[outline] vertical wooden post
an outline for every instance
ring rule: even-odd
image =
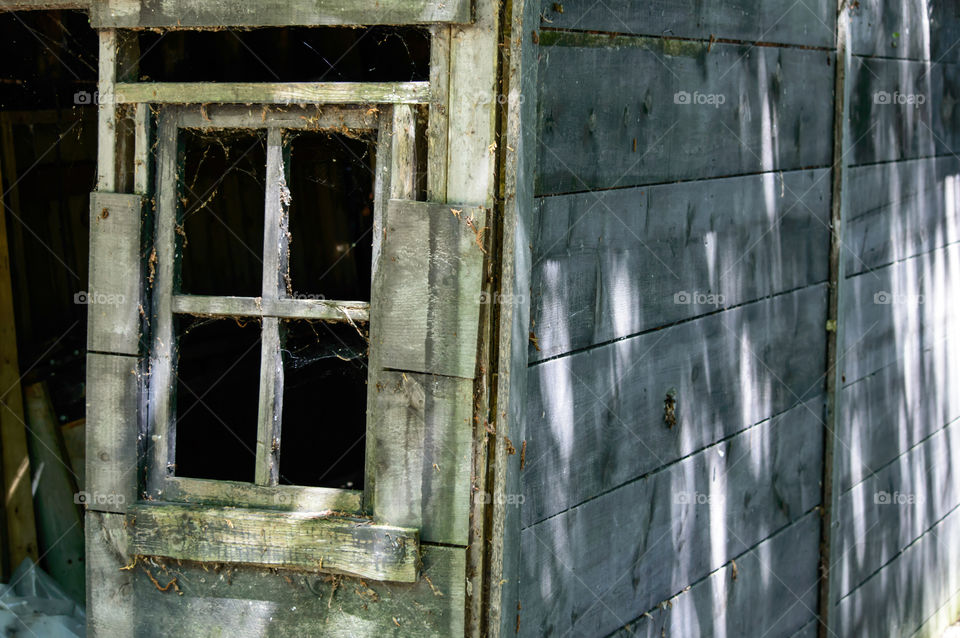
[[[0,446],[2,450],[4,510],[6,515],[9,568],[14,568],[26,557],[38,559],[35,523],[31,489],[31,478],[18,359],[6,218],[6,204],[1,204],[0,209]],[[3,186],[10,187],[4,182],[0,181]]]
[[[846,181],[845,150],[850,148],[849,131],[849,106],[846,73],[850,63],[849,38],[849,8],[845,0],[838,0],[836,43],[835,104],[831,216],[830,277],[828,292],[826,407],[824,441],[821,544],[820,551],[820,568],[819,637],[825,638],[834,634],[833,629],[836,625],[836,596],[839,573],[832,568],[833,549],[838,546],[840,517],[838,512],[840,491],[834,483],[839,474],[838,439],[836,432],[839,425],[842,382],[839,350],[843,342],[843,319],[839,316],[845,279],[845,260],[842,255],[845,212]]]
[[[99,70],[98,93],[98,144],[97,191],[115,192],[116,188],[116,150],[117,142],[116,115],[114,103],[114,89],[116,81],[117,53],[117,38],[115,29],[104,29],[99,32]]]

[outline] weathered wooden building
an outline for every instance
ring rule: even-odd
[[[77,104],[96,112],[97,151],[88,222],[85,539],[89,631],[92,636],[935,636],[960,615],[960,477],[952,465],[960,446],[960,159],[960,10],[952,3],[824,0],[377,0],[95,0],[91,2],[6,1],[0,9],[84,11],[99,42],[96,92]]]

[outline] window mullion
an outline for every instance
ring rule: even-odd
[[[268,130],[267,151],[264,246],[263,255],[263,302],[268,308],[284,293],[287,278],[289,253],[288,236],[288,218],[289,190],[287,186],[286,150],[283,143],[282,130],[272,127]],[[262,326],[261,359],[261,371],[255,481],[258,485],[277,485],[279,476],[280,426],[282,416],[283,366],[280,345],[279,318],[264,316]]]

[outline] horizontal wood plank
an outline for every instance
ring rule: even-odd
[[[844,322],[843,342],[839,347],[838,362],[841,366],[843,384],[850,384],[889,365],[898,365],[906,369],[918,370],[925,350],[933,348],[939,357],[951,356],[945,344],[957,342],[950,335],[956,332],[957,320],[954,314],[956,299],[960,298],[960,244],[955,244],[849,278],[844,282],[845,290],[842,301],[841,318]]]
[[[853,167],[848,172],[849,212],[841,255],[846,261],[846,276],[851,276],[932,250],[960,240],[960,159],[950,156]]]
[[[524,596],[521,625],[526,636],[561,635],[605,635],[618,627],[618,618],[634,618],[697,581],[802,516],[820,502],[822,428],[819,417],[806,408],[818,409],[819,400],[808,406],[798,406],[780,418],[768,421],[651,475],[614,490],[522,531],[523,582],[536,583],[537,596]],[[808,586],[817,580],[815,559],[806,565],[793,565]],[[811,524],[807,529],[808,556],[815,556],[819,527]],[[787,581],[798,580],[792,571],[780,576]],[[603,596],[600,605],[594,595]]]
[[[141,277],[140,236],[142,198],[138,195],[100,192],[93,192],[90,198],[90,257],[88,290],[75,293],[75,302],[88,305],[87,349],[92,351],[136,355],[140,349],[141,291]]]
[[[197,104],[213,103],[258,104],[298,104],[315,103],[338,104],[424,104],[429,102],[431,94],[429,82],[395,82],[391,83],[355,82],[299,83],[117,83],[115,90],[115,101],[120,103]]]
[[[543,32],[540,36],[538,194],[562,193],[779,170],[830,166],[832,159],[832,99],[834,76],[832,52],[682,41],[653,38]]]
[[[547,197],[539,199],[531,305],[536,345],[530,344],[529,360],[536,361],[797,288],[827,280],[829,238],[830,172],[825,170],[777,173],[697,182]]]
[[[227,297],[184,295],[173,295],[172,308],[175,313],[217,317],[222,316],[272,317],[330,321],[335,322],[340,321],[369,322],[369,302],[339,301],[320,299],[265,299],[258,297]]]
[[[952,541],[960,536],[960,509],[956,509],[922,537],[918,539],[867,581],[840,601],[837,610],[837,623],[833,631],[839,636],[910,636],[947,601],[960,589],[960,572],[955,568],[960,562],[960,544]]]
[[[886,366],[877,372],[843,388],[839,403],[841,416],[837,429],[839,465],[835,486],[844,491],[872,475],[874,471],[893,461],[904,451],[960,417],[960,370],[958,364],[960,355],[959,336],[921,351],[919,360],[910,359]]]
[[[712,636],[816,638],[818,623],[814,617],[817,607],[816,591],[819,518],[817,512],[811,512],[784,530],[765,540],[690,587],[632,621],[609,638],[662,638],[666,636]]]
[[[960,49],[954,46],[960,36],[960,23],[957,19],[955,5],[929,0],[919,0],[903,3],[891,3],[885,0],[859,0],[855,10],[850,11],[850,49],[855,55],[894,58],[907,58],[917,60],[960,61]]]
[[[368,519],[339,517],[225,507],[204,507],[167,503],[136,504],[127,509],[131,551],[138,554],[204,562],[208,561],[331,571],[384,581],[415,582],[419,576],[419,539],[417,530],[374,524]]]
[[[260,105],[250,106],[235,104],[210,104],[203,107],[183,107],[178,114],[177,121],[178,126],[186,128],[261,128],[272,126],[288,129],[301,129],[314,130],[347,128],[351,129],[374,130],[378,128],[379,111],[366,106],[269,106]]]
[[[147,638],[158,638],[174,635],[186,638],[208,638],[212,636],[322,636],[326,638],[386,637],[445,638],[464,635],[465,575],[465,549],[423,545],[423,577],[416,583],[386,583],[363,579],[305,572],[271,570],[245,566],[178,564],[174,561],[157,561],[157,566],[138,566],[131,574],[133,582],[132,594],[138,602],[134,621],[137,630],[127,634]],[[151,580],[151,576],[164,587],[174,578],[181,595],[172,588],[162,593]]]
[[[315,26],[324,25],[420,24],[442,22],[465,23],[471,21],[470,0],[380,0],[373,5],[352,0],[248,0],[242,4],[221,0],[165,0],[161,2],[146,0],[106,0],[92,3],[91,25],[95,28],[108,28],[163,27],[167,28],[284,26],[289,25]]]
[[[872,473],[863,481],[841,496],[838,511],[840,528],[837,564],[831,568],[838,570],[838,595],[842,597],[858,586],[960,504],[960,475],[955,470],[954,461],[960,453],[960,422],[956,421],[902,454],[896,460]]]
[[[790,408],[800,400],[821,394],[825,364],[826,285],[818,285],[530,367],[526,439],[524,523],[528,525],[582,502]],[[676,425],[667,423],[670,412]],[[787,342],[798,347],[782,347]]]
[[[350,514],[359,514],[362,510],[362,491],[330,488],[285,485],[263,486],[240,482],[174,477],[165,479],[162,496],[169,501],[209,505],[238,506],[313,513],[330,512]]]
[[[377,289],[381,291],[378,312],[379,363],[384,368],[470,378],[475,376],[481,297],[481,287],[486,211],[481,207],[399,200],[391,200],[384,225]]]
[[[591,0],[566,0],[560,3],[549,0],[541,0],[542,27],[639,34],[680,38],[711,39],[729,39],[833,48],[834,42],[835,7],[831,0],[806,0],[800,3],[790,0],[734,0],[722,3],[704,3],[697,0],[651,0],[641,3],[630,0],[606,0],[602,3]]]

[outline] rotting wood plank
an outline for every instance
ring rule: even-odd
[[[630,0],[605,0],[602,4],[589,0],[565,0],[561,3],[550,0],[539,0],[543,16],[540,26],[549,28],[639,34],[677,38],[742,40],[748,43],[756,42],[792,44],[810,47],[832,48],[834,44],[834,4],[832,0],[806,0],[801,3],[790,0],[734,0],[720,4],[703,3],[697,0],[650,0],[641,4]]]
[[[291,105],[311,103],[336,104],[427,104],[431,96],[429,82],[362,82],[292,83],[116,83],[115,103],[194,104],[219,103],[252,104],[272,104]]]
[[[373,496],[374,520],[420,529],[420,540],[465,546],[467,542],[470,490],[470,466],[472,443],[472,382],[464,379],[431,375],[385,371],[380,376],[380,386],[374,392],[380,420],[372,433],[377,481]]]
[[[447,638],[464,635],[463,609],[465,593],[463,548],[423,545],[423,575],[417,583],[392,583],[292,570],[280,571],[243,566],[213,565],[158,560],[156,565],[131,570],[132,594],[140,603],[135,613],[136,630],[128,635],[149,638],[173,635],[189,638],[205,638],[218,635],[249,636],[252,630],[279,636],[321,636],[332,638],[380,637]],[[175,578],[180,595],[172,586],[164,593],[151,580],[152,575],[162,587]]]
[[[415,583],[420,575],[419,539],[417,530],[374,524],[368,519],[326,516],[241,508],[200,506],[165,503],[135,504],[128,508],[127,519],[132,553],[191,561],[235,563],[329,571],[378,580]]]
[[[521,625],[525,636],[556,635],[605,635],[618,627],[617,617],[630,619],[694,583],[783,528],[807,515],[820,501],[822,439],[820,411],[821,395],[802,405],[642,479],[634,481],[522,531],[523,582],[540,584],[539,595],[524,595]],[[810,600],[815,599],[816,561],[790,566],[805,575],[801,580]],[[813,559],[820,536],[816,518],[804,528],[809,557]],[[679,554],[684,558],[672,567],[664,566],[664,559]],[[604,597],[602,605],[584,592],[584,588]],[[779,576],[789,584],[797,578],[792,572]],[[603,547],[602,560],[598,560],[599,547]]]
[[[483,254],[482,239],[487,217],[483,207],[396,200],[389,203],[382,250],[383,264],[379,315],[381,331],[375,346],[380,348],[380,365],[386,368],[469,378],[475,375]]]
[[[826,281],[829,240],[830,181],[828,168],[599,192],[540,198],[537,208],[539,235],[535,243],[536,262],[531,289],[532,328],[538,341],[530,344],[529,360],[537,361],[801,287]]]
[[[7,205],[0,201],[0,393],[0,449],[2,453],[3,489],[3,501],[6,524],[6,556],[9,560],[8,569],[15,569],[23,559],[28,557],[36,561],[38,557],[36,531],[31,490],[31,477],[19,366],[9,248],[7,236]],[[6,191],[10,188],[6,177],[0,181]]]
[[[656,638],[691,635],[708,636],[789,636],[793,638],[815,638],[817,629],[815,588],[819,519],[816,512],[811,512],[787,528],[735,558],[708,576],[629,622],[609,638]]]
[[[701,42],[673,41],[651,38],[544,32],[540,33],[539,105],[538,194],[551,194],[772,171],[829,166],[831,162],[832,101],[822,97],[831,94],[833,83],[833,54],[828,52]]]
[[[97,511],[122,513],[136,500],[137,480],[137,428],[135,420],[139,405],[137,367],[138,363],[134,357],[89,353],[87,357],[87,381],[86,412],[87,416],[85,505],[88,511]]]
[[[178,126],[186,128],[264,128],[271,126],[286,129],[305,129],[309,130],[338,129],[377,130],[380,118],[379,109],[368,106],[355,105],[269,106],[265,105],[205,104],[202,108],[198,106],[181,109],[178,114]]]
[[[527,413],[524,522],[525,526],[573,506],[790,408],[799,401],[822,394],[825,362],[826,285],[817,285],[530,367]],[[803,349],[783,348],[783,343],[803,343]],[[667,422],[668,411],[674,414],[676,425]]]
[[[117,139],[115,97],[114,89],[116,81],[117,51],[117,37],[115,29],[103,29],[98,32],[99,41],[98,86],[98,102],[97,106],[98,120],[97,139],[98,143],[97,166],[97,190],[104,192],[116,192],[116,153]]]
[[[89,280],[85,298],[78,301],[88,304],[87,347],[89,351],[133,355],[140,352],[140,316],[141,280],[140,233],[143,201],[141,195],[95,192],[90,195],[90,225]]]
[[[374,5],[347,0],[251,0],[239,5],[233,2],[196,0],[175,0],[159,3],[146,0],[105,0],[91,4],[91,25],[99,30],[105,27],[134,28],[160,28],[298,26],[400,24],[427,24],[440,22],[467,23],[471,19],[470,0],[380,0]]]

